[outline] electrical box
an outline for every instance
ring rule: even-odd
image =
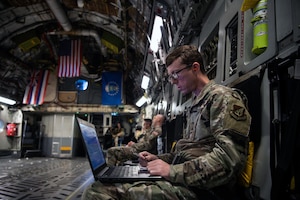
[[[78,145],[78,142],[80,142],[79,131],[76,125],[76,119],[74,114],[55,114],[51,115],[47,115],[43,116],[42,121],[45,126],[45,132],[43,140],[43,152],[46,156],[55,157],[68,158],[75,156],[76,149]]]

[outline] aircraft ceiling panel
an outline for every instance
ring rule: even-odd
[[[0,65],[1,69],[0,80],[0,92],[8,97],[15,98],[21,103],[25,87],[26,79],[30,78],[30,70],[37,69],[51,69],[56,68],[57,62],[59,42],[65,38],[81,38],[83,45],[83,64],[87,71],[95,77],[95,73],[101,76],[102,70],[123,70],[125,84],[129,81],[131,86],[125,93],[132,102],[127,102],[133,104],[141,92],[140,84],[133,77],[142,76],[143,70],[143,56],[146,47],[148,30],[151,17],[152,1],[138,1],[100,0],[79,1],[71,0],[53,0],[49,1],[39,0],[3,0],[0,4]],[[19,79],[24,80],[22,85],[6,84],[6,82],[11,82]],[[58,9],[51,9],[47,3],[57,3]],[[58,16],[66,16],[66,18],[59,19]],[[131,75],[129,74],[138,72],[138,74]],[[72,30],[67,30],[70,26]],[[17,71],[22,71],[21,75]]]

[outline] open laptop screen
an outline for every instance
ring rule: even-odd
[[[97,169],[97,168],[105,163],[105,159],[103,154],[102,149],[98,140],[98,138],[96,134],[95,128],[85,124],[84,123],[82,120],[78,119],[79,124],[86,147],[87,150],[89,155],[90,160],[93,170]]]

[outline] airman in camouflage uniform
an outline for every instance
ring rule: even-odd
[[[127,143],[127,146],[130,146],[135,143],[138,142],[144,141],[144,136],[149,134],[151,130],[152,120],[153,119],[145,118],[144,120],[143,127],[137,126],[134,134],[134,140],[135,138],[136,142],[135,141],[131,141]]]
[[[234,199],[230,192],[233,187],[238,176],[242,170],[247,159],[248,137],[251,121],[251,117],[239,93],[230,88],[217,84],[213,81],[209,80],[203,68],[202,58],[196,47],[185,45],[174,49],[172,53],[167,56],[166,63],[170,82],[176,85],[181,92],[185,94],[192,92],[193,94],[191,106],[187,114],[187,125],[182,139],[177,142],[174,152],[160,155],[154,155],[144,151],[140,153],[140,164],[147,167],[151,175],[160,175],[165,178],[165,181],[141,182],[121,184],[122,183],[107,184],[96,182],[84,192],[83,199],[193,199],[209,200]]]
[[[119,165],[128,160],[133,160],[131,159],[137,158],[136,154],[143,151],[147,151],[154,154],[157,154],[157,137],[161,135],[162,133],[162,125],[164,122],[164,115],[160,114],[159,114],[155,116],[154,115],[151,129],[149,130],[145,133],[142,141],[135,143],[130,146],[112,147],[107,150],[107,152],[106,161],[108,166]]]

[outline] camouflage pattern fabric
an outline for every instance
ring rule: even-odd
[[[108,166],[110,166],[119,165],[128,160],[134,159],[135,157],[134,153],[138,153],[143,151],[147,151],[151,153],[156,154],[157,152],[157,138],[162,132],[162,128],[160,127],[154,127],[149,130],[149,133],[146,133],[144,137],[144,141],[136,143],[129,147],[124,146],[118,147],[112,147],[107,150],[106,161]],[[150,134],[154,131],[158,133],[158,135]]]
[[[138,142],[142,142],[146,140],[144,139],[147,139],[147,136],[148,138],[151,133],[151,128],[150,128],[146,130],[142,130],[144,131],[142,132],[137,140]]]
[[[112,184],[105,184],[100,182],[96,182],[89,187],[83,194],[83,199],[100,200],[110,200],[114,199],[135,200],[139,199],[144,200],[196,200],[198,199],[195,193],[189,190],[185,187],[178,185],[173,185],[166,181],[146,182],[148,181],[140,181],[131,184],[129,183],[122,184],[118,183]]]
[[[192,187],[197,190],[205,190],[214,191],[215,187],[230,186],[235,180],[244,167],[247,158],[248,142],[248,137],[251,121],[251,117],[239,94],[231,89],[217,84],[211,80],[202,90],[199,96],[194,97],[189,111],[187,114],[187,126],[184,134],[184,138],[177,142],[174,153],[169,153],[158,155],[159,158],[171,164],[170,175],[170,181],[149,182],[142,184],[135,183],[131,184],[125,184],[103,185],[98,182],[94,183],[83,195],[83,199],[101,199],[102,195],[108,195],[106,199],[119,199],[119,197],[126,199],[202,199],[201,197],[195,198],[195,193],[191,190],[187,192],[188,188]],[[157,189],[152,188],[163,188],[163,190]]]
[[[120,165],[124,162],[126,161],[134,158],[134,154],[133,148],[124,146],[119,146],[121,147],[112,147],[107,150],[106,157],[106,162],[108,166],[111,166]]]
[[[145,135],[144,137],[144,141],[136,143],[131,146],[138,154],[138,152],[147,151],[154,154],[157,154],[157,137],[161,135],[162,133],[162,127],[158,126],[156,127],[152,127],[150,131],[150,134]],[[154,132],[158,133],[158,135],[152,134]]]
[[[251,117],[245,106],[243,101],[239,94],[230,88],[215,84],[215,81],[210,81],[203,89],[199,96],[195,96],[193,100],[192,105],[187,116],[187,127],[183,139],[179,140],[176,146],[174,154],[164,154],[158,156],[162,159],[168,161],[176,156],[177,161],[175,165],[171,165],[170,178],[171,182],[178,183],[204,189],[208,189],[223,185],[236,178],[243,168],[247,159],[248,143],[248,137],[251,121]]]

